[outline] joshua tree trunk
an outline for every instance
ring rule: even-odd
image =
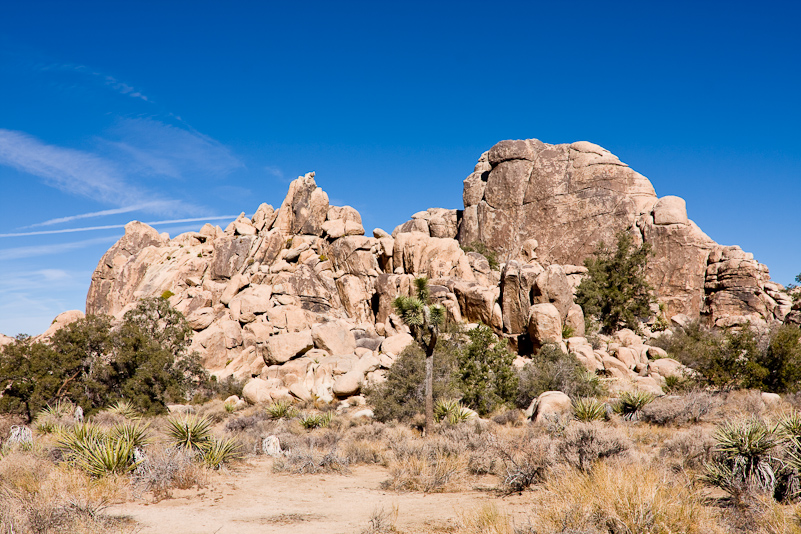
[[[433,429],[434,420],[433,409],[433,356],[437,341],[438,335],[438,328],[434,327],[429,329],[431,333],[429,342],[426,346],[425,388],[425,432],[426,436],[430,436]]]

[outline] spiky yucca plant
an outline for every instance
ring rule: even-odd
[[[48,404],[40,411],[37,417],[49,416],[56,417],[62,417],[73,416],[76,408],[74,404],[70,401],[61,399],[56,401],[56,403],[52,405]]]
[[[424,352],[426,357],[425,390],[425,424],[426,434],[430,434],[433,429],[434,418],[433,391],[433,355],[438,339],[440,326],[445,322],[445,308],[439,305],[431,305],[427,278],[421,277],[414,280],[416,296],[398,296],[393,303],[395,310],[403,321],[409,328],[413,337]]]
[[[62,429],[59,434],[58,445],[64,449],[68,461],[90,475],[98,477],[110,474],[126,474],[135,468],[137,464],[134,458],[134,450],[138,432],[118,430],[107,435],[98,427],[89,423],[83,423],[68,429]]]
[[[125,400],[119,400],[106,409],[107,412],[121,416],[127,419],[134,420],[141,418],[141,413],[129,402]]]
[[[212,424],[210,420],[192,415],[179,418],[167,418],[167,434],[173,446],[193,450],[202,450],[211,439],[211,428]]]
[[[287,419],[295,416],[295,410],[290,401],[286,400],[280,400],[274,402],[268,406],[267,405],[266,411],[269,416],[274,419]]]
[[[444,419],[451,424],[456,424],[468,420],[473,413],[469,409],[462,405],[460,401],[453,399],[443,399],[438,401],[435,406],[434,413],[435,420],[439,422]]]
[[[783,415],[778,423],[778,430],[780,435],[786,439],[795,438],[801,439],[801,412],[800,412],[794,410]]]
[[[639,411],[646,405],[653,401],[655,397],[654,394],[644,391],[636,390],[638,391],[626,391],[621,394],[615,407],[615,412],[621,414],[624,419],[632,421],[637,420],[639,416]]]
[[[333,412],[325,412],[323,413],[306,413],[301,415],[299,419],[302,426],[307,429],[312,429],[316,428],[327,427],[333,419]]]
[[[149,443],[150,439],[148,435],[149,424],[142,424],[137,421],[132,423],[122,423],[114,426],[108,433],[108,438],[115,440],[123,440],[131,443],[133,447],[143,447]]]
[[[75,422],[75,406],[70,400],[59,400],[53,405],[48,404],[38,412],[35,418],[35,427],[37,431],[43,434],[49,434],[58,432],[61,428],[68,426]]]
[[[594,398],[579,398],[572,401],[575,418],[580,421],[587,422],[603,420],[607,418],[606,404]]]
[[[715,456],[712,462],[704,465],[705,471],[701,478],[706,483],[720,488],[733,496],[737,497],[751,490],[766,492],[772,492],[776,483],[773,451],[779,444],[781,439],[777,433],[777,427],[770,427],[761,420],[753,419],[737,422],[728,422],[718,427],[714,436],[717,443],[715,447]]]
[[[241,452],[238,443],[232,438],[225,440],[212,439],[208,442],[201,451],[200,456],[204,464],[211,469],[218,469],[224,464],[241,457]]]

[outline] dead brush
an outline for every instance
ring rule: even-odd
[[[327,473],[350,474],[348,459],[338,454],[336,446],[328,449],[311,446],[289,449],[286,456],[277,460],[273,465],[273,471],[278,472],[287,472],[293,474],[306,474]]]
[[[361,534],[400,534],[396,527],[398,512],[397,506],[395,506],[388,512],[382,508],[374,510],[369,521],[367,528],[363,529]]]
[[[350,464],[370,464],[387,465],[388,450],[383,442],[374,440],[357,439],[355,440],[348,440],[344,442],[343,451],[344,456]]]
[[[34,453],[13,452],[0,459],[0,533],[33,534],[56,532],[81,532],[89,534],[135,532],[134,528],[119,520],[105,515],[106,507],[125,496],[125,479],[113,477],[94,479],[75,469],[55,465],[43,457]]]
[[[173,489],[187,489],[193,487],[204,487],[207,481],[207,472],[194,461],[195,453],[183,448],[158,446],[153,445],[148,448],[142,460],[133,472],[131,481],[135,494],[151,493],[154,502],[171,497]]]
[[[498,508],[495,503],[491,502],[482,506],[476,510],[467,511],[459,514],[459,519],[458,534],[522,534],[522,531],[515,528],[511,516]]]
[[[716,442],[708,429],[700,428],[695,428],[678,432],[663,442],[660,448],[660,456],[668,460],[674,468],[681,470],[698,470],[706,463],[711,462]]]
[[[719,398],[707,392],[695,390],[680,396],[669,396],[656,399],[640,409],[640,419],[645,422],[661,426],[670,425],[679,426],[687,424],[697,424],[711,417],[720,404]]]
[[[555,444],[555,454],[567,464],[583,472],[588,472],[598,461],[619,455],[631,448],[631,443],[627,440],[620,437],[618,432],[599,423],[588,423],[576,422],[567,427],[565,431]]]
[[[500,478],[500,490],[507,493],[521,492],[534,484],[545,480],[550,465],[554,464],[554,454],[551,439],[527,431],[511,437],[500,437],[496,435],[487,436],[486,454],[497,462],[490,465],[490,470]]]

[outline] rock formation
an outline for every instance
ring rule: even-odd
[[[229,376],[248,381],[242,395],[249,402],[269,402],[283,397],[332,399],[357,395],[365,385],[380,382],[396,357],[413,340],[392,309],[394,298],[412,293],[414,277],[428,276],[432,298],[443,305],[454,322],[488,324],[524,357],[545,343],[556,343],[577,356],[587,369],[616,377],[619,384],[660,392],[665,377],[682,372],[681,366],[628,330],[594,348],[584,337],[584,316],[573,295],[587,269],[579,265],[601,242],[612,243],[621,229],[652,245],[655,254],[647,273],[670,317],[679,322],[701,318],[718,326],[782,319],[792,306],[781,285],[770,282],[767,269],[737,247],[718,246],[687,218],[684,200],[673,196],[658,199],[649,181],[600,147],[587,142],[551,146],[535,140],[503,141],[481,156],[475,171],[464,181],[464,210],[434,208],[416,214],[390,234],[378,228],[366,237],[359,212],[348,206],[333,206],[310,172],[294,181],[279,209],[263,203],[249,219],[243,214],[223,229],[211,225],[171,238],[138,221],[127,224],[124,236],[100,259],[87,296],[86,313],[121,316],[142,297],[166,295],[195,331],[191,348],[201,353],[205,367],[222,379]],[[486,257],[459,246],[479,242],[500,253],[501,267],[494,271]]]
[[[458,240],[464,245],[480,241],[499,253],[507,261],[526,256],[525,244],[535,238],[539,245],[536,250],[540,263],[579,265],[594,252],[599,243],[614,244],[617,231],[629,231],[639,243],[650,243],[654,253],[646,274],[669,318],[679,314],[702,319],[708,324],[718,326],[782,320],[789,311],[791,302],[778,284],[769,282],[768,269],[738,248],[720,246],[703,233],[688,217],[684,200],[673,196],[658,198],[650,182],[603,148],[588,142],[553,145],[530,139],[500,142],[480,157],[474,172],[464,180],[464,211],[459,224]]]

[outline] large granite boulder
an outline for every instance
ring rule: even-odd
[[[618,231],[630,232],[637,243],[648,242],[654,251],[647,270],[647,279],[653,287],[667,317],[682,314],[696,320],[703,314],[710,325],[741,324],[747,320],[767,322],[781,320],[790,312],[789,301],[779,287],[768,288],[767,268],[751,260],[726,263],[710,253],[718,246],[687,217],[686,201],[673,195],[658,199],[649,179],[634,171],[607,150],[588,142],[553,145],[530,139],[501,141],[480,157],[473,173],[464,180],[464,209],[457,238],[463,246],[480,241],[506,258],[519,258],[522,263],[577,265],[596,251],[599,243],[614,244]],[[505,326],[511,333],[520,329],[504,308]],[[512,291],[504,303],[521,300]],[[532,251],[531,242],[537,242],[536,255]]]

